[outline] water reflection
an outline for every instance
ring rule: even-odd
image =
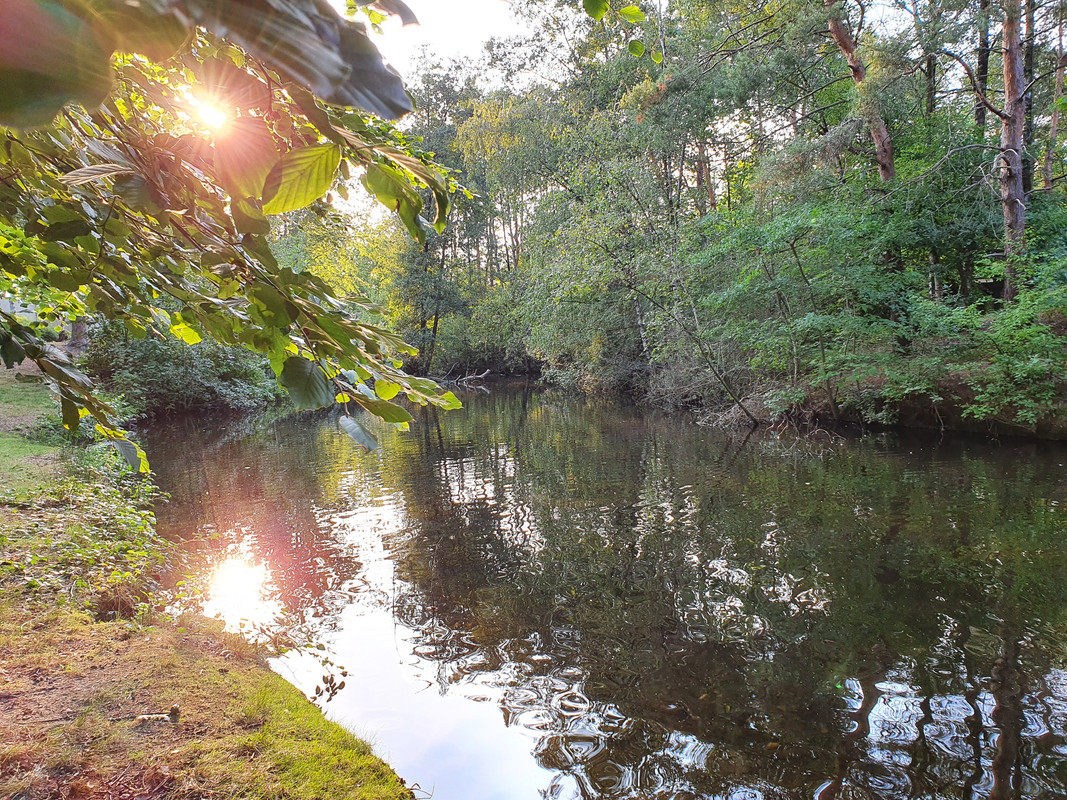
[[[424,411],[409,435],[378,429],[382,450],[364,455],[325,416],[249,423],[244,431],[179,429],[151,444],[150,453],[173,500],[157,514],[166,534],[189,541],[186,552],[205,574],[243,548],[282,611],[312,626],[351,672],[329,712],[371,738],[403,774],[441,798],[729,798],[1061,797],[1067,794],[1066,598],[1065,449],[1049,444],[988,444],[888,437],[821,447],[762,438],[740,442],[674,419],[644,418],[632,409],[538,392],[497,392],[465,398],[467,409],[445,415]],[[321,671],[311,660],[291,659],[282,667],[310,694]],[[223,610],[233,607],[212,591],[208,598]]]
[[[266,564],[258,560],[246,550],[226,557],[209,571],[202,609],[203,613],[221,618],[230,630],[265,628],[275,622],[282,614],[283,610],[280,603],[275,598],[276,587],[271,577],[271,571]]]

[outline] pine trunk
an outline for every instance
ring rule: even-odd
[[[1001,130],[999,183],[1003,210],[1005,245],[1005,276],[1004,301],[1012,301],[1017,293],[1015,260],[1025,252],[1025,235],[1026,211],[1023,181],[1023,150],[1025,123],[1025,112],[1023,52],[1021,32],[1021,0],[1004,0],[1004,20],[1002,30],[1002,47],[1005,101]]]
[[[895,178],[895,167],[892,141],[885,122],[877,108],[872,105],[867,114],[873,144],[880,177],[884,182]],[[830,36],[846,58],[854,84],[858,87],[862,85],[866,77],[866,69],[857,51],[857,43],[842,20],[836,16],[831,16],[828,22]],[[838,4],[838,0],[825,0],[825,5],[834,13]]]

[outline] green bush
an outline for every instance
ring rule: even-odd
[[[227,347],[206,339],[195,345],[188,345],[174,338],[130,338],[120,323],[105,323],[90,330],[90,344],[84,360],[86,370],[101,381],[107,391],[120,397],[130,416],[150,416],[165,413],[199,410],[251,410],[273,403],[280,397],[278,386],[265,359],[240,348]]]

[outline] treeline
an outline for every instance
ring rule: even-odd
[[[419,247],[387,223],[354,226],[344,215],[305,215],[277,231],[279,253],[377,301],[420,352],[409,367],[429,374],[541,370],[551,379],[591,389],[626,388],[659,402],[697,407],[742,420],[810,417],[1017,427],[1049,435],[1067,429],[1067,217],[1063,189],[1064,3],[1033,0],[900,0],[870,4],[789,0],[753,5],[676,0],[657,9],[627,7],[595,23],[568,3],[519,3],[529,34],[491,43],[478,64],[426,64],[410,86],[419,107],[410,130],[464,185],[448,228]]]

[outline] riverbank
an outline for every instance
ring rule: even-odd
[[[266,666],[265,653],[210,619],[188,614],[175,618],[162,614],[152,593],[154,576],[163,565],[167,544],[156,537],[148,486],[120,476],[106,449],[75,459],[58,447],[27,438],[50,408],[46,388],[29,373],[5,370],[0,375],[0,546],[0,797],[175,798],[212,796],[271,798],[404,798],[413,796],[390,767],[372,754],[368,745],[325,719],[317,707]]]

